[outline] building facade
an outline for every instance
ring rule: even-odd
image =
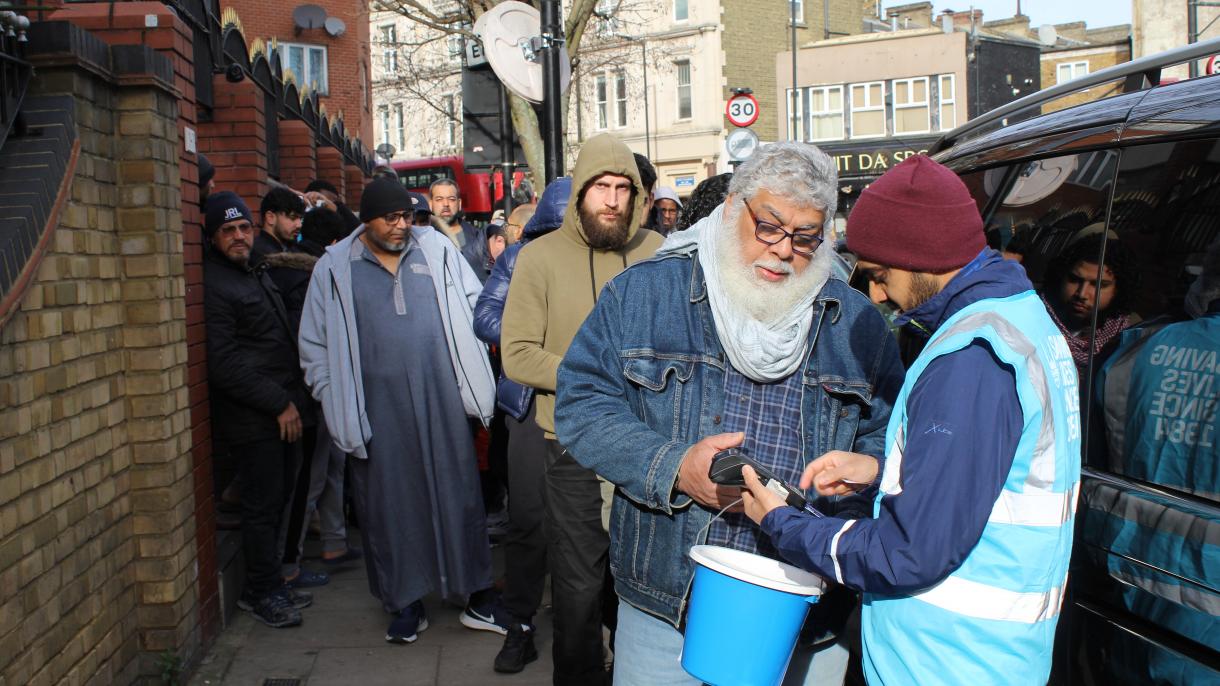
[[[1204,39],[1220,37],[1220,8],[1209,3],[1181,2],[1174,0],[1132,0],[1133,31],[1132,36],[1132,51],[1135,58],[1157,53]],[[1189,77],[1189,66],[1183,65],[1164,72],[1162,78],[1185,79]],[[1207,60],[1200,60],[1196,66],[1198,73],[1203,74],[1207,69]],[[1190,33],[1192,24],[1195,28],[1195,36]]]
[[[725,103],[733,88],[750,88],[758,99],[763,117],[752,127],[763,141],[782,140],[782,129],[773,115],[779,105],[775,89],[774,56],[791,43],[791,11],[796,10],[798,44],[825,37],[828,26],[832,34],[850,34],[862,31],[865,2],[858,0],[830,0],[824,3],[754,2],[747,0],[601,0],[586,28],[568,95],[567,141],[570,161],[585,138],[607,131],[623,139],[634,151],[647,155],[658,169],[659,181],[686,196],[702,178],[729,169],[723,142],[730,126],[725,119]],[[395,148],[394,160],[463,154],[461,84],[462,38],[423,28],[421,24],[390,12],[374,12],[371,21],[373,52],[375,144],[388,143]],[[446,1],[440,8],[457,6]]]

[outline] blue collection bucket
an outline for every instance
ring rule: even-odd
[[[778,686],[782,681],[801,629],[811,605],[817,602],[825,585],[818,576],[779,561],[742,551],[714,546],[700,545],[692,548],[690,555],[696,566],[681,660],[682,668],[691,675],[713,686]]]

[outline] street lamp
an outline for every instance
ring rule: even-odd
[[[647,69],[646,36],[637,36],[625,34],[616,34],[620,39],[630,42],[638,42],[641,48],[641,57],[642,61],[645,117],[645,130],[646,156],[651,162],[652,156],[651,149],[650,116]]]

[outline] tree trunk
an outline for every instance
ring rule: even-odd
[[[545,153],[538,117],[532,105],[521,97],[510,92],[509,96],[510,108],[514,129],[530,169],[529,174],[532,186],[540,193],[544,187]]]

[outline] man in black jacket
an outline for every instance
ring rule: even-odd
[[[212,434],[217,445],[227,448],[237,461],[241,482],[243,548],[247,565],[246,585],[238,605],[271,627],[300,625],[299,609],[310,602],[308,595],[284,588],[277,556],[277,536],[286,497],[300,460],[302,418],[298,408],[308,407],[288,314],[272,281],[263,271],[250,269],[250,255],[256,231],[245,203],[235,193],[225,191],[209,197],[205,219],[204,301]]]

